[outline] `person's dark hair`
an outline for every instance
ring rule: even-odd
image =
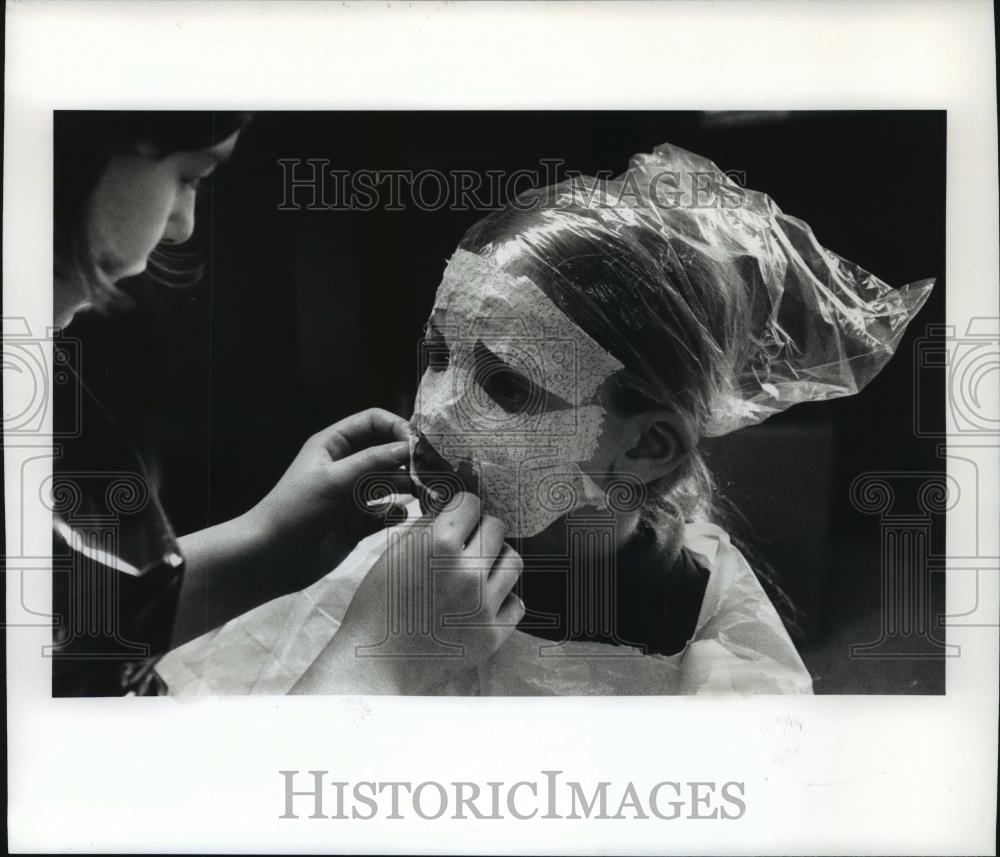
[[[563,194],[556,206],[543,190],[519,197],[518,204],[487,215],[466,231],[459,248],[485,256],[513,276],[530,278],[570,319],[625,366],[609,382],[601,397],[619,413],[630,414],[665,405],[689,422],[696,435],[711,414],[714,393],[734,362],[743,358],[756,312],[743,290],[731,288],[715,270],[676,270],[677,264],[697,263],[677,256],[653,224],[638,216],[609,229],[607,215],[586,202],[572,202]],[[729,528],[740,515],[716,493],[713,478],[696,446],[678,469],[649,488],[643,517],[652,525],[665,512],[688,519],[711,520]],[[751,563],[793,636],[801,635],[801,613],[783,592],[771,567],[751,551]]]
[[[87,203],[110,158],[115,155],[135,151],[140,145],[151,149],[155,157],[165,157],[171,153],[200,150],[217,144],[245,126],[252,116],[250,112],[230,111],[55,111],[54,118],[54,272],[56,279],[80,285],[94,307],[100,309],[128,304],[126,296],[118,288],[109,288],[98,274],[85,233],[85,217]],[[149,276],[166,283],[191,278],[192,273],[182,257],[158,247],[150,259]]]

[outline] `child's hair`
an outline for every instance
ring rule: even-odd
[[[175,111],[56,111],[54,115],[54,273],[57,281],[71,282],[81,287],[91,304],[99,310],[127,304],[125,296],[116,288],[105,283],[98,273],[85,230],[86,205],[110,159],[115,154],[135,152],[140,145],[148,146],[156,157],[165,157],[173,152],[194,151],[213,146],[244,127],[253,115],[249,112]],[[166,283],[191,274],[175,255],[158,248],[150,259],[150,277]]]

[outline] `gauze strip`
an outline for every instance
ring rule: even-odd
[[[509,360],[517,369],[519,365],[535,366],[539,376],[531,379],[571,404],[578,405],[590,399],[605,380],[624,366],[562,312],[535,283],[526,277],[513,277],[480,255],[458,249],[448,262],[435,301],[435,308],[443,311],[447,318],[456,317],[467,323],[461,335],[464,340],[482,339],[502,359]]]

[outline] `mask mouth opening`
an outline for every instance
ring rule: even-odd
[[[479,476],[471,462],[460,461],[457,466],[453,466],[441,456],[424,436],[414,432],[411,436],[411,453],[410,476],[416,490],[416,495],[424,514],[438,514],[459,492],[467,492],[479,496]]]

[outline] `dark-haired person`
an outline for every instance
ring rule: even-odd
[[[167,649],[283,593],[302,588],[385,520],[354,501],[355,485],[364,475],[381,471],[397,490],[407,491],[408,434],[405,420],[378,408],[351,416],[311,437],[271,492],[241,517],[176,539],[135,448],[109,413],[76,377],[83,395],[80,413],[56,412],[58,434],[53,481],[55,645],[53,651],[53,694],[63,696],[160,693],[163,687],[152,668]],[[251,114],[240,112],[59,112],[55,119],[54,318],[60,329],[85,307],[105,315],[129,310],[134,303],[121,281],[142,274],[162,250],[189,240],[195,227],[195,197],[200,184],[231,154]],[[478,532],[496,549],[476,556],[482,575],[436,592],[439,616],[476,612],[476,627],[459,635],[470,652],[488,655],[520,618],[519,600],[510,593],[521,562],[503,543],[503,524],[480,513],[472,500],[460,510],[444,512],[433,527],[439,551],[463,558],[467,542]],[[340,675],[345,689],[393,689],[406,677],[395,662],[374,661],[374,667],[346,660]],[[378,597],[352,613],[346,627],[368,628],[387,605]],[[78,436],[59,432],[60,421],[80,425]],[[487,597],[479,604],[480,584]],[[451,665],[439,664],[442,676]]]
[[[804,222],[786,215],[763,193],[738,187],[705,158],[668,145],[634,159],[615,182],[582,178],[529,193],[472,226],[445,268],[428,325],[427,364],[416,398],[412,468],[417,487],[454,479],[506,523],[508,540],[525,561],[518,591],[528,609],[518,628],[483,665],[449,677],[433,693],[513,695],[546,694],[809,693],[812,682],[782,621],[749,562],[720,526],[697,441],[759,422],[792,404],[853,394],[879,372],[930,291],[929,281],[894,289],[822,247]],[[234,632],[197,640],[171,654],[159,668],[172,692],[325,692],[337,681],[344,617],[372,595],[368,570],[379,555],[379,537],[371,537],[319,583],[231,622]],[[715,204],[706,200],[705,177],[714,177]]]

